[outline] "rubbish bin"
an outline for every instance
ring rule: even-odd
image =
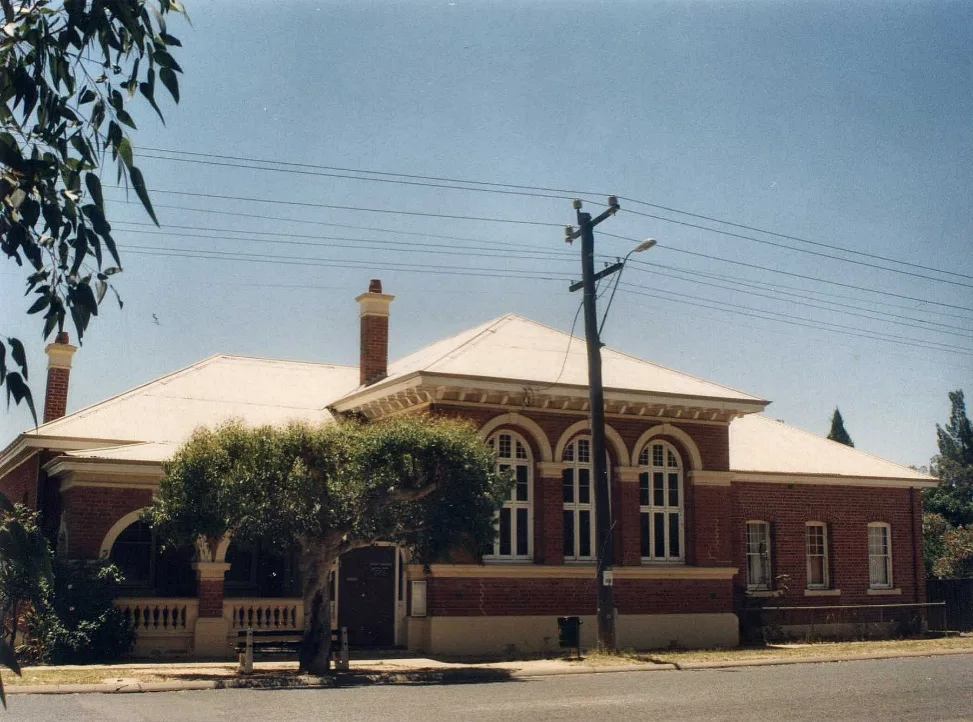
[[[558,639],[560,648],[574,648],[580,658],[580,630],[581,622],[580,617],[577,616],[557,617],[558,629]]]

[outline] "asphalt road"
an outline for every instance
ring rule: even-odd
[[[973,655],[713,670],[559,676],[493,683],[413,686],[382,686],[321,690],[237,690],[111,695],[8,696],[8,712],[0,720],[174,721],[179,720],[341,720],[347,722],[382,720],[433,720],[437,722],[487,720],[579,720],[603,722],[622,720],[758,719],[763,720],[973,720]]]

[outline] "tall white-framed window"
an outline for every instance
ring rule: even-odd
[[[879,522],[871,522],[868,526],[869,576],[869,586],[873,589],[884,589],[891,588],[893,581],[892,574],[891,529],[889,523]]]
[[[528,560],[532,558],[533,534],[533,462],[530,447],[520,435],[511,431],[502,431],[492,436],[488,442],[496,455],[498,471],[511,471],[514,478],[514,484],[507,499],[498,514],[498,531],[493,547],[493,553],[487,557],[499,560]]]
[[[655,441],[643,448],[638,457],[639,468],[641,557],[646,561],[676,563],[684,561],[684,521],[683,474],[680,456],[673,446],[665,442]]]
[[[565,467],[562,473],[563,515],[563,551],[565,560],[587,561],[595,558],[595,496],[591,458],[591,437],[578,437],[566,446],[562,458]]]
[[[805,526],[806,552],[807,589],[827,589],[830,585],[830,572],[828,562],[828,546],[829,542],[826,524],[821,522],[808,522]]]
[[[746,522],[747,538],[747,585],[750,590],[768,590],[772,588],[771,567],[771,550],[770,523],[763,521],[750,521]]]

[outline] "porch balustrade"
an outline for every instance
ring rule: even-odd
[[[140,636],[157,635],[175,635],[192,634],[194,622],[197,616],[198,603],[196,598],[185,598],[143,599],[127,598],[115,600],[115,606],[121,609],[126,619],[134,628]]]
[[[257,630],[303,630],[304,622],[303,600],[299,598],[256,598],[252,599],[224,599],[224,616],[228,620],[232,632],[251,628]]]

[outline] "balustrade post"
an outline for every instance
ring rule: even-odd
[[[230,651],[228,640],[229,626],[223,615],[224,591],[224,575],[230,567],[229,562],[199,561],[192,565],[198,575],[198,614],[194,630],[194,657],[226,657]]]

